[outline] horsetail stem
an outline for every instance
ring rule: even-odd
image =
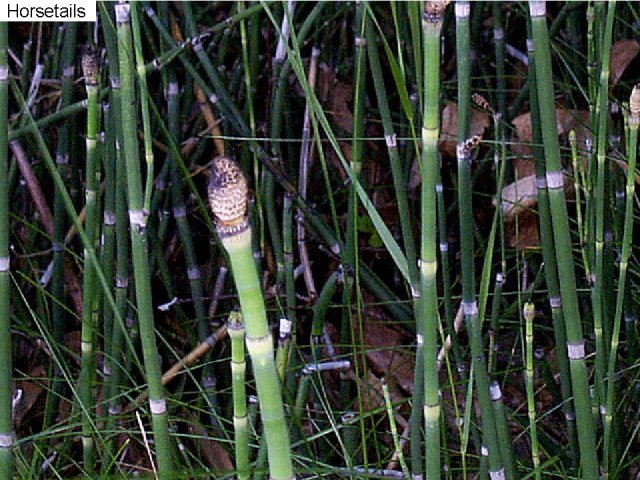
[[[527,409],[528,413],[533,466],[535,471],[535,476],[536,480],[541,480],[539,449],[537,434],[535,403],[534,364],[533,363],[533,343],[534,337],[533,328],[533,324],[535,317],[535,307],[533,303],[528,302],[524,305],[523,314],[525,321],[525,379],[527,399]]]
[[[595,360],[595,390],[597,400],[602,407],[605,403],[604,382],[608,339],[606,334],[608,330],[608,321],[605,327],[607,300],[605,294],[605,229],[609,227],[606,216],[605,187],[608,167],[605,162],[608,136],[607,125],[609,115],[608,106],[608,93],[613,22],[615,9],[615,1],[610,1],[607,6],[606,25],[603,31],[604,35],[597,37],[601,46],[600,63],[600,77],[595,114],[597,118],[596,156],[596,180],[593,191],[593,197],[595,204],[595,261],[593,283],[593,317],[596,353]],[[605,453],[605,467],[607,462]]]
[[[79,396],[83,405],[82,436],[84,469],[92,469],[95,445],[92,433],[93,428],[93,386],[95,379],[95,355],[94,344],[96,321],[96,309],[98,296],[96,271],[86,248],[84,259],[83,300],[81,337],[82,365],[80,376]],[[98,135],[100,120],[100,107],[98,101],[98,92],[99,68],[97,54],[90,45],[82,56],[82,67],[88,101],[87,116],[85,176],[85,201],[86,207],[85,230],[88,239],[95,251],[98,236],[99,224],[99,176]]]
[[[231,361],[232,383],[233,407],[233,420],[235,435],[235,461],[238,480],[249,479],[249,448],[248,423],[246,399],[245,375],[246,367],[244,343],[245,337],[245,330],[241,314],[237,312],[232,312],[229,317],[228,324],[228,334],[231,340]]]
[[[533,152],[535,160],[536,182],[536,189],[538,197],[538,221],[545,272],[545,278],[549,295],[549,306],[551,310],[554,334],[556,345],[566,345],[566,332],[560,292],[549,201],[549,194],[546,177],[546,170],[544,154],[542,146],[542,134],[540,126],[540,112],[538,98],[534,50],[531,35],[531,20],[527,23],[528,33],[527,47],[529,63],[530,100],[531,106]],[[575,420],[568,358],[566,348],[557,348],[556,353],[560,379],[560,386],[562,398],[562,407],[568,431],[570,455],[573,465],[577,466],[579,462]]]
[[[531,1],[529,5],[532,27],[537,89],[538,94],[542,134],[546,159],[546,178],[549,194],[549,201],[554,239],[562,306],[563,306],[567,343],[566,347],[569,360],[574,399],[583,479],[592,480],[598,479],[598,461],[595,436],[595,428],[592,414],[580,311],[578,303],[574,264],[567,208],[564,192],[564,175],[561,168],[559,143],[557,133],[548,31],[546,21],[546,4],[541,1]]]
[[[161,381],[161,373],[154,332],[151,281],[149,269],[147,241],[147,213],[144,209],[138,147],[136,117],[132,35],[130,9],[139,7],[134,3],[130,4],[124,3],[115,6],[118,43],[119,66],[121,78],[122,129],[124,158],[126,163],[129,221],[138,319],[146,376],[149,388],[149,404],[157,455],[158,475],[161,479],[170,478],[173,470],[168,423],[168,416],[164,391]]]
[[[610,465],[616,465],[615,461],[617,456],[612,444],[613,417],[616,409],[615,399],[616,383],[615,369],[621,322],[623,313],[626,282],[628,269],[632,251],[633,229],[633,207],[635,191],[635,175],[637,160],[638,131],[640,123],[640,85],[635,85],[632,91],[629,102],[629,139],[626,191],[626,198],[624,214],[624,223],[621,254],[620,255],[620,268],[618,278],[616,305],[608,362],[606,408],[604,427],[604,461]],[[610,454],[611,458],[607,458]]]
[[[220,156],[213,160],[208,192],[209,201],[220,240],[228,254],[245,325],[247,349],[252,361],[268,452],[269,468],[272,480],[287,480],[295,478],[292,465],[288,431],[285,420],[280,383],[275,366],[272,337],[267,321],[263,297],[251,246],[251,228],[247,216],[248,188],[243,172],[235,161],[227,157]]]
[[[437,343],[439,318],[437,292],[437,252],[436,189],[439,165],[438,153],[440,74],[440,46],[443,17],[448,1],[426,1],[422,22],[424,62],[423,71],[422,151],[421,160],[421,226],[422,230],[420,251],[419,286],[419,294],[416,323],[418,350],[422,343],[423,353],[416,361],[422,363],[424,379],[424,396],[425,454],[426,475],[429,480],[436,480],[440,478],[441,463],[440,440],[440,397],[437,361]]]
[[[462,307],[470,338],[469,340],[471,353],[474,363],[474,375],[478,390],[478,402],[480,407],[484,432],[483,438],[488,451],[489,472],[492,478],[498,478],[505,473],[500,453],[495,416],[489,392],[489,376],[482,341],[482,328],[480,321],[475,289],[473,220],[471,164],[472,158],[469,148],[465,147],[469,135],[470,91],[471,68],[469,59],[470,43],[470,2],[456,2],[456,41],[458,77],[458,130],[457,145],[458,179],[458,195],[460,226],[462,296]]]

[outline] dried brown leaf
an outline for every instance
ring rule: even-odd
[[[34,406],[44,390],[44,385],[46,382],[46,375],[43,367],[39,366],[32,369],[29,373],[29,377],[34,380],[24,380],[17,383],[17,389],[21,390],[22,394],[21,398],[16,407],[13,414],[14,423],[18,428],[25,417]]]
[[[610,66],[610,88],[614,87],[623,75],[629,65],[638,54],[640,51],[640,45],[636,40],[630,39],[624,39],[614,43],[611,49]]]

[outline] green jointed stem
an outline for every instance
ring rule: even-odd
[[[531,17],[535,60],[536,78],[543,138],[546,160],[546,177],[548,190],[562,304],[564,308],[564,316],[567,340],[567,347],[576,412],[576,418],[583,478],[589,480],[598,479],[598,462],[594,423],[592,414],[584,347],[584,341],[578,303],[572,247],[566,202],[564,192],[564,178],[561,167],[555,110],[548,31],[546,21],[546,3],[536,1],[529,4]]]
[[[79,398],[83,404],[82,435],[84,468],[90,471],[93,467],[93,457],[95,449],[95,445],[92,433],[93,427],[93,384],[95,380],[95,356],[94,343],[96,323],[95,309],[98,296],[96,271],[89,254],[89,250],[85,248],[84,263],[83,294],[83,303],[81,337],[82,365],[79,384]],[[98,59],[95,52],[87,50],[82,58],[82,66],[88,100],[87,117],[85,179],[85,199],[86,211],[85,230],[88,240],[96,251],[99,226],[99,208],[98,199],[100,182],[99,177],[98,137],[100,110],[98,99],[99,87],[98,89],[99,74]]]
[[[272,480],[287,480],[295,478],[293,471],[288,431],[285,420],[280,383],[277,373],[274,360],[272,335],[269,329],[259,278],[251,246],[251,229],[247,219],[247,187],[245,178],[237,163],[226,157],[216,157],[213,162],[213,169],[209,189],[209,199],[220,239],[228,254],[245,324],[247,349],[251,357],[268,452],[269,468]]]
[[[8,23],[0,21],[0,363],[3,367],[4,374],[0,378],[0,478],[9,479],[13,477],[13,447],[14,439],[12,413],[12,348],[10,328],[11,313],[10,294],[11,279],[10,270],[9,233],[9,198],[8,165],[9,161],[8,132],[9,117],[8,112],[8,79],[9,75],[8,56]]]
[[[602,40],[600,60],[600,84],[598,88],[598,100],[595,113],[597,117],[597,129],[596,152],[597,164],[596,181],[592,196],[595,200],[595,262],[593,284],[593,301],[594,329],[596,350],[595,367],[595,383],[597,398],[600,405],[605,405],[604,383],[607,345],[604,333],[605,329],[603,323],[607,317],[605,313],[605,218],[605,179],[607,166],[605,161],[608,136],[607,127],[608,116],[609,66],[615,5],[615,1],[610,1],[607,8],[606,24]]]
[[[615,402],[616,382],[615,367],[623,312],[626,289],[627,272],[632,251],[633,229],[633,208],[635,192],[635,174],[637,161],[638,133],[640,122],[640,85],[635,85],[629,101],[630,111],[628,120],[629,124],[629,139],[626,191],[626,198],[624,214],[624,225],[622,243],[622,249],[620,257],[620,268],[617,285],[618,289],[616,301],[616,307],[610,348],[608,361],[606,403],[606,410],[604,426],[604,449],[603,454],[606,473],[616,464],[617,456],[613,443],[612,429],[614,412],[617,407]]]
[[[546,171],[544,153],[542,147],[542,134],[540,128],[540,114],[538,98],[533,45],[531,38],[531,22],[528,21],[528,33],[527,50],[528,48],[531,115],[533,130],[532,134],[536,173],[536,188],[538,197],[539,227],[547,288],[549,293],[549,304],[552,316],[555,341],[556,345],[566,345],[566,332],[560,292],[549,201],[549,195],[545,173]],[[560,386],[562,398],[562,406],[567,426],[571,461],[576,468],[579,463],[574,411],[568,358],[566,348],[556,348],[556,355],[560,377]]]
[[[246,381],[245,377],[246,367],[244,342],[245,332],[242,316],[237,312],[232,312],[229,317],[228,334],[231,340],[231,361],[232,383],[233,407],[233,419],[235,435],[235,461],[238,480],[249,479],[249,440],[248,421],[246,399]]]
[[[527,406],[529,421],[529,434],[531,442],[532,457],[536,480],[541,480],[540,463],[537,435],[535,404],[535,393],[533,355],[533,341],[534,337],[533,330],[533,322],[535,318],[535,309],[534,304],[527,302],[524,307],[523,312],[526,324],[525,327],[525,379],[527,398]]]
[[[440,452],[440,410],[437,353],[438,326],[439,322],[437,291],[437,247],[436,186],[438,179],[439,160],[438,149],[439,126],[440,64],[440,39],[444,10],[448,2],[426,2],[422,21],[424,62],[423,75],[422,147],[421,163],[421,230],[419,295],[416,319],[417,323],[418,345],[423,344],[423,356],[416,361],[423,361],[424,387],[425,461],[427,480],[436,480],[440,478],[441,463]]]
[[[458,196],[460,227],[461,259],[462,306],[469,334],[469,340],[472,357],[474,361],[474,377],[477,387],[484,434],[483,439],[488,450],[489,473],[493,476],[504,474],[499,445],[494,412],[489,392],[489,377],[483,348],[482,333],[475,291],[473,220],[472,198],[471,153],[464,143],[468,140],[470,104],[470,28],[469,24],[470,8],[469,2],[456,2],[455,8],[456,18],[456,41],[458,77],[458,136],[457,140],[458,174]]]
[[[119,4],[115,6],[121,80],[123,151],[126,163],[127,183],[130,227],[138,321],[147,381],[149,388],[149,400],[156,451],[158,474],[161,479],[171,478],[173,469],[165,395],[161,380],[161,373],[156,344],[153,320],[153,309],[147,245],[147,213],[143,209],[143,201],[137,137],[135,90],[133,64],[133,50],[130,17],[130,9],[138,6],[134,4]]]
[[[143,208],[148,212],[150,211],[153,181],[153,168],[154,158],[152,149],[151,128],[149,112],[149,103],[146,76],[146,70],[144,65],[138,8],[135,7],[131,9],[131,25],[132,29],[136,68],[138,76],[140,100],[143,124],[144,149],[145,155],[146,171]]]

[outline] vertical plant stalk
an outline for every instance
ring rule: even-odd
[[[417,264],[416,249],[409,206],[404,172],[398,149],[395,131],[383,78],[383,74],[378,53],[378,49],[372,29],[367,21],[366,29],[366,44],[381,118],[392,172],[395,196],[397,203],[403,242],[408,266],[410,282],[410,288],[414,302],[414,313],[416,314],[419,278]],[[414,391],[412,401],[410,422],[411,444],[411,460],[412,474],[417,476],[422,474],[422,452],[420,448],[422,417],[423,390],[422,383],[424,377],[421,363],[417,363],[414,372]],[[422,357],[422,345],[418,345],[416,353],[417,359]]]
[[[14,465],[13,456],[14,437],[12,411],[12,348],[10,326],[11,315],[10,292],[11,281],[10,266],[9,235],[9,198],[8,165],[9,161],[8,134],[9,117],[8,112],[8,85],[9,77],[8,54],[8,22],[0,22],[0,362],[5,373],[1,376],[0,383],[0,478],[12,478]]]
[[[265,308],[260,283],[251,245],[251,228],[247,219],[248,190],[245,178],[236,162],[226,157],[218,157],[213,160],[212,174],[209,186],[209,201],[221,242],[228,254],[245,324],[247,349],[252,361],[268,452],[269,468],[272,480],[287,480],[295,478],[292,465],[288,431],[285,420],[280,384],[274,361],[272,336],[267,321]]]
[[[147,231],[146,225],[148,212],[144,211],[138,148],[135,104],[135,92],[133,64],[133,51],[130,18],[130,9],[138,7],[134,4],[119,4],[115,6],[121,80],[122,118],[123,145],[126,164],[130,232],[138,319],[146,377],[149,388],[149,400],[159,477],[163,479],[172,477],[172,459],[168,426],[168,416],[164,391],[161,381],[161,373],[154,332],[151,281],[148,262]]]
[[[637,161],[638,133],[640,122],[640,85],[635,85],[629,101],[630,112],[628,120],[629,126],[629,147],[627,152],[628,158],[625,208],[624,213],[624,225],[622,243],[622,248],[620,256],[620,267],[617,285],[618,289],[616,301],[616,307],[608,361],[607,384],[606,411],[604,426],[604,447],[603,451],[605,468],[605,472],[609,471],[610,466],[616,465],[616,450],[613,446],[613,438],[612,434],[614,413],[616,408],[615,399],[616,382],[615,369],[618,345],[625,298],[628,267],[632,252],[633,232],[633,207],[635,192],[635,174]]]
[[[579,461],[575,421],[568,356],[566,346],[566,331],[561,299],[549,201],[549,193],[545,174],[546,170],[544,153],[542,147],[542,134],[540,128],[540,114],[536,81],[534,49],[531,37],[531,25],[529,20],[528,25],[529,37],[527,41],[528,52],[531,114],[533,129],[532,134],[536,173],[536,188],[538,199],[538,205],[539,227],[543,259],[545,267],[545,278],[549,295],[549,304],[552,316],[558,368],[560,377],[560,386],[563,404],[562,408],[566,422],[569,441],[570,455],[573,466],[577,468]]]
[[[418,312],[417,319],[418,346],[423,345],[423,356],[416,361],[423,361],[424,388],[425,462],[427,480],[436,480],[440,478],[441,463],[440,452],[440,407],[437,356],[438,323],[439,318],[437,292],[437,221],[436,186],[438,179],[439,160],[438,153],[439,123],[440,69],[440,39],[444,10],[449,2],[431,1],[426,2],[422,21],[424,58],[423,71],[422,151],[421,158],[421,232]]]
[[[171,189],[171,199],[173,215],[177,225],[187,267],[187,276],[189,283],[197,321],[198,341],[203,342],[209,334],[209,330],[200,269],[198,265],[195,247],[191,230],[187,216],[187,211],[183,195],[183,182],[179,173],[178,162],[174,152],[170,150],[168,159],[172,162],[170,167]],[[170,69],[166,94],[167,98],[168,126],[169,131],[176,142],[180,141],[180,131],[179,86],[174,72]]]
[[[455,8],[456,20],[456,42],[458,78],[458,136],[457,140],[458,182],[458,196],[460,227],[461,259],[462,307],[469,334],[469,342],[474,365],[473,370],[478,393],[478,400],[482,414],[483,437],[488,451],[489,472],[492,479],[505,475],[500,453],[495,417],[489,392],[489,377],[483,348],[482,333],[475,290],[473,220],[471,164],[472,157],[469,149],[465,146],[469,133],[470,93],[470,83],[471,75],[469,58],[470,42],[470,2],[456,2]]]
[[[84,262],[82,323],[81,332],[81,369],[79,385],[79,398],[83,405],[82,431],[83,459],[85,470],[92,470],[95,442],[92,434],[93,426],[93,386],[95,379],[95,354],[94,343],[96,323],[95,309],[97,305],[98,294],[96,269],[86,248]],[[99,175],[98,138],[100,107],[98,101],[99,66],[96,53],[90,47],[82,56],[82,66],[88,103],[87,108],[86,154],[85,169],[85,201],[86,207],[85,230],[88,239],[95,252],[98,237],[99,223],[99,206],[98,201],[100,180]]]
[[[238,480],[244,480],[249,478],[249,439],[245,380],[246,367],[244,341],[245,337],[245,330],[241,315],[237,312],[232,312],[229,317],[228,328],[228,333],[231,340],[231,364],[233,408],[233,420],[235,436],[235,461]]]
[[[105,328],[105,337],[110,336],[111,354],[104,361],[109,373],[105,378],[104,398],[108,401],[107,418],[104,429],[109,432],[114,430],[121,411],[122,398],[120,394],[121,382],[124,376],[126,365],[131,362],[132,350],[125,343],[126,328],[124,322],[127,301],[129,269],[129,254],[126,197],[126,171],[120,148],[123,143],[122,139],[121,90],[116,33],[107,6],[104,2],[100,2],[99,8],[102,30],[107,52],[110,85],[109,116],[105,120],[105,155],[113,154],[113,157],[105,160],[105,206],[104,211],[105,237],[109,223],[114,222],[115,252],[115,294],[115,305],[109,305],[113,313],[112,329],[109,333]],[[104,444],[108,459],[114,457],[117,446],[117,436],[111,435]],[[103,473],[108,473],[111,465],[105,462],[103,466]],[[110,201],[109,188],[113,189],[114,202]],[[105,277],[109,270],[105,269]],[[109,304],[105,300],[105,307]]]
[[[603,411],[605,402],[604,383],[607,345],[606,345],[604,321],[606,308],[605,281],[605,207],[605,179],[607,166],[605,161],[608,135],[607,129],[609,80],[610,68],[609,64],[611,48],[613,23],[615,8],[615,1],[610,1],[607,6],[606,24],[602,40],[600,60],[600,83],[598,89],[597,103],[595,113],[597,117],[596,158],[597,166],[595,187],[593,191],[593,196],[595,203],[595,262],[593,282],[593,302],[594,330],[596,350],[595,363],[595,390],[597,399]]]
[[[529,3],[532,27],[537,87],[543,140],[546,159],[546,175],[557,264],[562,306],[564,307],[567,347],[576,412],[576,417],[583,479],[588,480],[596,480],[598,476],[598,462],[594,423],[592,415],[582,327],[578,302],[572,247],[566,202],[564,192],[564,175],[561,169],[560,152],[557,133],[549,40],[546,19],[546,4],[540,1],[533,1]]]
[[[534,337],[533,330],[533,322],[535,318],[535,308],[532,303],[528,302],[524,305],[525,331],[525,373],[527,401],[527,408],[529,420],[529,433],[531,444],[533,466],[536,480],[541,480],[540,463],[536,423],[535,400],[534,367],[533,362],[533,341]]]

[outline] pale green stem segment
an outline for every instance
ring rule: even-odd
[[[616,385],[615,367],[623,310],[627,273],[632,251],[633,231],[633,208],[635,192],[635,175],[637,160],[638,131],[640,123],[640,86],[636,85],[633,90],[630,98],[629,132],[628,163],[626,173],[627,177],[626,188],[626,199],[624,215],[624,224],[621,255],[620,256],[620,267],[617,285],[618,289],[617,293],[615,314],[608,361],[606,409],[604,427],[604,454],[605,472],[616,464],[617,455],[613,443],[613,417],[616,407],[615,401]]]
[[[245,380],[246,367],[244,343],[245,339],[245,331],[241,314],[237,312],[232,312],[229,318],[228,327],[228,334],[231,340],[231,364],[233,408],[233,418],[235,437],[235,460],[238,480],[244,480],[249,478],[249,438]]]
[[[0,363],[3,367],[4,372],[0,380],[0,478],[9,479],[13,477],[13,450],[14,438],[12,416],[12,352],[10,326],[11,313],[10,296],[10,285],[11,281],[9,247],[9,195],[8,172],[8,80],[9,76],[8,57],[8,23],[0,21]]]
[[[290,452],[289,436],[285,420],[280,384],[275,365],[272,336],[268,326],[262,293],[251,245],[251,229],[247,227],[246,231],[222,239],[223,244],[228,253],[245,324],[247,350],[251,356],[262,419],[267,444],[270,474],[273,480],[288,480],[294,478]]]
[[[79,390],[80,400],[83,404],[82,437],[84,467],[88,470],[92,470],[95,444],[92,432],[93,428],[93,385],[95,381],[95,358],[94,343],[96,323],[96,311],[98,294],[97,273],[87,249],[84,251],[83,303],[81,335],[81,367]],[[98,61],[95,52],[89,50],[83,55],[82,64],[88,103],[86,120],[87,126],[86,134],[85,189],[86,218],[85,231],[94,251],[96,251],[99,226],[99,204],[98,200],[100,179],[98,149],[98,135],[100,120],[100,109],[98,101],[99,90],[98,85],[99,78]]]
[[[480,315],[476,298],[475,285],[472,189],[471,167],[472,155],[465,145],[469,134],[470,92],[470,3],[463,1],[455,3],[457,64],[458,72],[458,136],[457,140],[458,182],[458,196],[460,227],[462,297],[462,306],[470,337],[469,342],[474,365],[474,372],[478,393],[478,403],[480,407],[484,434],[483,437],[488,453],[489,472],[492,477],[499,478],[505,474],[501,458],[494,411],[489,392],[489,378],[482,340],[482,329],[481,324],[484,314]]]
[[[587,369],[585,359],[584,342],[578,300],[571,240],[566,202],[564,192],[564,177],[561,169],[559,144],[558,140],[548,31],[546,21],[546,7],[544,2],[533,1],[529,3],[531,16],[537,87],[544,147],[546,159],[546,177],[548,190],[562,304],[564,308],[567,339],[567,348],[576,412],[576,418],[583,478],[587,480],[596,480],[598,476],[598,462],[594,421],[591,409]]]
[[[595,203],[595,261],[593,283],[593,305],[595,344],[596,348],[595,367],[595,388],[597,400],[602,407],[605,401],[604,382],[607,349],[605,332],[609,331],[608,326],[603,325],[605,314],[605,252],[605,179],[608,167],[605,161],[608,135],[607,128],[608,113],[609,71],[610,56],[615,5],[615,1],[610,1],[607,6],[606,24],[603,38],[598,38],[602,41],[600,60],[600,80],[595,113],[597,117],[597,133],[596,154],[597,164],[596,181],[593,196]]]
[[[157,472],[160,479],[172,478],[173,465],[168,427],[168,416],[164,391],[161,381],[161,372],[155,338],[151,284],[148,259],[146,218],[148,213],[143,210],[143,198],[137,137],[135,89],[135,75],[133,67],[133,50],[130,17],[130,8],[137,8],[137,4],[123,4],[115,5],[121,82],[123,151],[126,164],[127,183],[131,242],[138,321],[147,381],[149,388],[149,403],[152,421],[152,426],[156,448]]]
[[[440,38],[445,2],[426,2],[422,21],[424,61],[423,68],[423,95],[421,175],[422,179],[421,192],[421,236],[419,279],[419,297],[417,301],[417,318],[418,348],[423,347],[423,356],[416,361],[423,361],[424,388],[425,464],[426,468],[425,472],[428,480],[439,480],[441,467],[440,448],[440,410],[437,353],[438,325],[439,321],[437,291],[437,221],[436,186],[438,179],[439,159],[438,155],[439,113]]]
[[[533,322],[535,318],[535,309],[534,304],[527,302],[524,307],[525,329],[525,363],[525,377],[527,400],[527,408],[529,420],[529,433],[531,444],[533,466],[536,480],[541,480],[540,461],[537,434],[535,404],[534,392],[535,388],[534,379],[533,350],[533,341],[534,337],[533,330]]]
[[[566,345],[566,331],[561,300],[551,218],[544,152],[542,146],[542,133],[540,127],[540,115],[535,72],[535,61],[531,31],[531,24],[529,20],[527,45],[529,65],[530,98],[532,125],[537,126],[533,131],[532,137],[534,146],[533,150],[536,166],[536,185],[538,200],[539,227],[547,287],[549,294],[549,301],[553,322],[554,336],[556,345]],[[564,414],[566,422],[569,441],[569,454],[573,465],[579,465],[577,439],[568,356],[565,348],[558,348],[556,352]],[[578,194],[576,188],[576,204],[579,208]],[[585,256],[584,266],[589,266]]]
[[[272,480],[289,480],[294,478],[288,429],[285,420],[280,381],[275,364],[273,342],[267,319],[260,281],[252,249],[252,231],[247,219],[247,200],[248,190],[244,175],[237,163],[226,157],[218,157],[213,160],[213,165],[209,187],[209,200],[221,242],[228,254],[245,325],[247,349],[251,357],[267,448],[270,474]]]

